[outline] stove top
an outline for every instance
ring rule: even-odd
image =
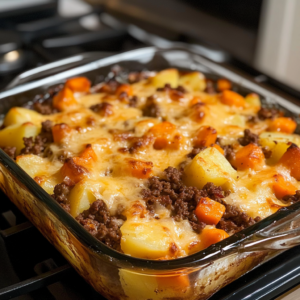
[[[24,13],[9,25],[0,13],[0,90],[6,86],[17,74],[40,65],[77,54],[90,51],[103,52],[103,55],[120,52],[146,46],[149,42],[146,37],[142,42],[137,35],[142,33],[137,28],[121,26],[109,26],[108,22],[102,22],[103,13],[100,9],[86,12],[77,16],[63,17],[56,12],[56,6],[49,7],[49,2],[57,6],[57,1],[49,1],[46,12],[42,10],[44,6],[40,6],[40,18],[35,19]],[[72,269],[68,263],[44,237],[26,219],[1,191],[0,194],[0,300],[7,299],[29,300],[34,299],[68,300],[105,299],[97,293]],[[271,261],[256,269],[229,285],[213,296],[210,300],[242,300],[273,299],[296,285],[300,283],[300,276],[297,269],[300,264],[300,247],[296,247],[280,255]],[[222,63],[260,81],[264,81],[267,78],[242,64],[237,64],[232,58]],[[294,93],[289,93],[282,85],[269,81],[271,88],[276,88],[278,92],[286,98],[293,97]],[[223,53],[218,50],[203,47],[204,52],[212,55]],[[157,39],[162,43],[166,41]]]

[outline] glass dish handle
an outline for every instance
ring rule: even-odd
[[[44,78],[51,75],[64,71],[80,66],[93,61],[113,55],[115,53],[109,52],[87,52],[89,53],[84,53],[67,58],[50,63],[41,66],[24,72],[20,74],[11,82],[8,85],[5,89],[10,89],[17,86],[40,79]]]
[[[240,245],[239,250],[241,252],[248,252],[264,250],[283,250],[291,248],[295,246],[300,245],[300,216],[299,211],[295,210],[295,212],[289,215],[281,220],[270,225],[266,228],[261,231],[259,231],[252,236],[250,240],[246,240]],[[290,208],[286,208],[287,211]]]

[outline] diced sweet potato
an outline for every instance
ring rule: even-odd
[[[128,96],[132,96],[133,94],[133,90],[131,85],[127,84],[123,84],[119,86],[116,91],[116,95],[119,97],[122,93],[126,93]]]
[[[204,90],[206,86],[205,76],[202,73],[198,72],[193,72],[186,74],[179,77],[179,80],[178,85],[180,85],[182,86],[190,91],[204,91]]]
[[[89,92],[91,85],[91,84],[90,80],[85,77],[76,77],[67,80],[65,86],[67,87],[74,92]]]
[[[75,158],[70,158],[66,159],[66,160],[60,171],[62,175],[64,178],[67,177],[71,179],[74,183],[77,183],[87,177],[89,172],[88,171],[85,167],[81,165],[82,161],[83,160],[77,157],[73,157]]]
[[[127,160],[126,158],[126,162],[129,174],[134,177],[141,179],[144,179],[149,178],[152,173],[153,164],[152,162],[148,162],[135,159],[128,158]]]
[[[290,134],[294,132],[297,126],[297,124],[293,119],[284,117],[280,117],[271,121],[269,125],[269,130],[272,131],[276,131]]]
[[[201,126],[197,132],[193,142],[195,147],[201,147],[205,146],[208,147],[215,143],[217,138],[217,132],[213,127],[209,126]]]
[[[225,211],[225,206],[209,198],[205,197],[206,198],[201,198],[195,210],[195,213],[197,217],[200,222],[203,222],[209,225],[216,225],[220,220]]]
[[[169,122],[163,122],[153,126],[147,133],[155,137],[154,147],[156,150],[169,149],[178,149],[183,141],[183,137],[177,132],[176,127],[175,125]]]
[[[72,91],[72,90],[65,86],[53,99],[53,106],[60,111],[64,111],[77,104],[77,102]]]
[[[279,161],[279,164],[281,164],[285,166],[286,168],[290,170],[290,172],[291,176],[292,176],[298,180],[300,180],[300,148],[294,144],[292,144],[283,155]]]
[[[16,147],[16,154],[18,155],[23,147],[24,147],[24,143],[23,138],[26,137],[34,137],[38,135],[40,131],[40,127],[37,126],[29,122],[26,122],[28,123],[11,125],[1,130],[0,131],[0,147],[5,147],[7,146],[12,147]]]
[[[157,73],[154,77],[150,78],[150,82],[157,88],[161,88],[165,86],[165,84],[170,84],[172,88],[176,88],[178,86],[179,78],[179,73],[177,69],[167,69]]]
[[[201,240],[203,244],[204,248],[206,248],[212,245],[225,239],[230,236],[223,230],[219,229],[208,229],[206,228],[202,230],[201,235]]]
[[[279,199],[280,199],[287,195],[294,195],[297,189],[293,184],[288,181],[286,181],[284,177],[282,175],[278,174],[277,174],[273,176],[274,181],[272,186],[276,197]]]
[[[261,167],[261,166],[264,162],[264,155],[260,147],[259,147],[254,144],[248,144],[248,145],[244,147],[237,151],[233,164],[238,170],[243,170],[251,168],[252,169],[257,169]]]
[[[92,145],[91,144],[87,144],[89,145],[86,145],[85,149],[80,153],[79,157],[86,161],[88,164],[91,161],[97,161],[97,156],[93,149]]]
[[[43,119],[42,115],[32,110],[20,107],[12,107],[6,115],[3,123],[6,127],[11,125],[18,124],[22,124],[28,122],[30,122],[36,125],[40,126],[41,123]]]
[[[190,164],[186,167],[184,175],[184,181],[187,185],[191,186],[195,186],[201,189],[206,183],[211,182],[218,186],[222,185],[232,179],[236,179],[237,173],[232,167],[225,157],[216,149],[211,147],[202,151],[197,155],[194,158]]]
[[[53,137],[55,143],[61,143],[66,137],[70,136],[71,132],[72,132],[72,128],[71,128],[66,124],[64,123],[60,123],[62,124],[57,124],[52,127],[52,131]]]
[[[244,97],[237,93],[233,91],[229,90],[224,90],[221,95],[221,101],[222,103],[230,106],[243,107],[245,106],[245,101]]]
[[[232,88],[232,84],[231,83],[228,79],[218,79],[217,84],[218,91],[222,92],[222,91],[226,90],[230,90]]]

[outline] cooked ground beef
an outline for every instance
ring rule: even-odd
[[[215,83],[211,80],[206,80],[206,87],[204,91],[205,92],[209,94],[216,94]]]
[[[49,120],[45,120],[47,121],[42,122],[42,129],[40,134],[34,139],[33,137],[23,138],[25,147],[21,150],[21,154],[33,154],[38,155],[44,152],[44,151],[49,144],[53,142],[53,137],[51,127],[52,129],[52,122]]]
[[[97,113],[105,117],[109,116],[113,114],[113,105],[109,103],[105,102],[101,102],[103,103],[96,104],[91,106],[90,109],[96,113]]]
[[[74,184],[70,179],[66,177],[62,183],[56,185],[54,189],[54,194],[50,196],[54,199],[68,212],[70,211],[70,206],[68,198],[69,194],[72,189],[74,185]]]
[[[145,105],[142,111],[143,111],[143,116],[145,116],[157,118],[161,116],[161,111],[159,106],[156,102],[154,97],[153,96],[149,96],[151,97],[148,97]]]
[[[224,155],[228,161],[232,161],[234,159],[235,155],[234,149],[232,145],[224,145],[226,146],[222,146],[222,147],[224,151]]]
[[[254,219],[250,217],[244,212],[243,212],[238,208],[235,206],[230,205],[225,203],[225,201],[221,201],[224,206],[225,204],[226,210],[222,218],[216,227],[224,230],[228,233],[232,234],[244,229],[260,221],[261,219],[259,216]]]
[[[282,198],[285,201],[292,204],[300,201],[300,190],[297,190],[295,194],[293,195],[287,195]]]
[[[265,147],[262,147],[262,150],[266,159],[270,158],[272,154],[272,151]]]
[[[1,148],[10,158],[15,159],[16,157],[16,147],[3,147]]]
[[[165,85],[165,86],[161,88],[157,88],[157,91],[171,91],[169,90],[177,91],[181,93],[186,93],[186,91],[184,87],[179,85],[177,88],[172,88],[170,84],[168,83],[166,84]]]
[[[104,201],[102,200],[97,200],[92,203],[89,209],[84,211],[75,218],[82,226],[99,240],[103,242],[108,246],[119,251],[121,250],[120,245],[121,236],[120,227],[123,221],[111,215]]]
[[[182,182],[182,172],[169,166],[164,172],[166,178],[162,179],[155,177],[149,178],[149,188],[142,191],[143,198],[146,202],[148,211],[154,214],[156,203],[158,203],[166,207],[171,210],[171,214],[177,222],[178,221],[188,219],[192,227],[199,234],[206,224],[198,221],[197,217],[194,212],[197,205],[201,198],[207,197],[220,203],[226,207],[226,210],[221,221],[218,223],[217,227],[223,229],[229,233],[233,233],[241,230],[259,221],[259,217],[253,219],[236,207],[226,203],[224,199],[231,192],[224,192],[221,187],[216,186],[212,183],[207,183],[201,190],[195,187],[187,186]]]
[[[244,132],[244,136],[238,139],[238,141],[242,146],[246,146],[251,143],[254,144],[258,145],[259,136],[253,133],[248,129],[245,129]]]
[[[52,98],[51,101],[37,102],[36,101],[33,105],[33,109],[39,113],[43,115],[50,115],[58,112],[58,110],[53,107],[52,102]]]
[[[206,149],[208,147],[203,146],[205,147],[196,148],[192,148],[194,149],[188,154],[187,153],[187,157],[191,158],[192,159],[198,154],[202,151]]]
[[[129,98],[129,107],[137,107],[138,101],[138,97],[137,96],[133,96]]]
[[[274,119],[274,118],[279,116],[281,114],[279,110],[272,108],[263,108],[263,107],[258,111],[258,115],[259,119],[263,120],[270,119]]]

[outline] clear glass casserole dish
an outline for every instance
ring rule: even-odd
[[[128,256],[112,250],[92,236],[67,213],[31,178],[0,149],[0,187],[26,216],[65,257],[77,271],[88,282],[100,293],[108,299],[207,299],[220,288],[283,251],[300,243],[299,228],[298,230],[300,202],[285,208],[256,224],[204,250],[184,258],[166,261],[145,260]],[[94,53],[75,57],[41,67],[23,74],[12,83],[9,89],[0,94],[0,114],[5,114],[11,107],[29,102],[35,95],[44,93],[49,87],[64,81],[65,79],[79,74],[88,77],[92,82],[99,76],[108,74],[112,66],[117,64],[129,71],[150,70],[159,70],[172,67],[184,70],[199,70],[211,78],[226,77],[233,82],[240,93],[254,92],[260,95],[266,106],[279,106],[292,115],[300,114],[300,108],[229,71],[193,53],[178,49],[168,50],[161,50],[153,48],[145,48],[101,59]],[[164,283],[164,287],[158,284],[158,276]],[[31,80],[36,80],[30,83],[24,83]],[[40,76],[45,78],[37,80]],[[188,281],[182,279],[188,277]]]

